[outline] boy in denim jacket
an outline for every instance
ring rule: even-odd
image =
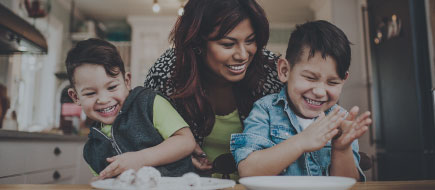
[[[366,112],[358,116],[358,107],[353,107],[348,114],[336,104],[345,81],[347,79],[351,56],[350,43],[344,33],[337,27],[326,21],[313,21],[298,26],[291,36],[286,53],[286,59],[280,59],[277,65],[279,80],[285,84],[280,93],[268,95],[260,99],[255,103],[249,116],[244,122],[244,132],[240,134],[233,134],[231,138],[231,150],[236,162],[240,176],[271,175],[319,176],[326,175],[351,177],[361,181],[366,179],[359,167],[358,138],[363,135],[371,123],[370,112]]]

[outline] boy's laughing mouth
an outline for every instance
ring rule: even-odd
[[[304,97],[303,97],[306,102],[310,105],[316,106],[320,106],[326,102],[327,101],[318,101],[314,100]]]
[[[100,114],[104,116],[108,116],[111,115],[116,114],[116,110],[118,109],[116,109],[118,106],[118,104],[115,104],[115,105],[100,109],[95,110],[100,113]]]

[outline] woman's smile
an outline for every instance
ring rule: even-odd
[[[247,67],[247,63],[243,63],[245,64],[235,65],[227,65],[228,69],[229,67],[230,72],[234,73],[235,74],[240,74],[245,72]]]

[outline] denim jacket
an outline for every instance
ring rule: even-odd
[[[235,134],[231,135],[230,148],[237,165],[243,160],[247,158],[249,154],[255,151],[269,148],[278,144],[299,133],[303,130],[299,123],[295,114],[288,104],[285,86],[279,93],[266,96],[256,101],[250,114],[244,121],[244,129],[243,133]],[[323,148],[317,151],[303,153],[299,158],[280,173],[280,175],[297,176],[328,176],[331,162],[331,140]],[[360,174],[360,179],[365,181],[365,177],[359,166],[360,157],[358,153],[359,146],[356,139],[351,145],[356,165]],[[324,113],[327,114],[338,105],[334,105]]]

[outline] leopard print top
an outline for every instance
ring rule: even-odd
[[[145,79],[144,86],[161,92],[167,96],[170,96],[174,91],[174,84],[171,79],[172,76],[175,70],[175,64],[176,60],[175,53],[175,49],[171,48],[166,51],[155,63],[151,68]],[[274,93],[278,93],[282,87],[282,83],[279,81],[277,72],[276,67],[271,67],[266,64],[264,65],[267,75],[266,80],[262,88],[258,91],[252,93],[255,95],[261,94],[263,96]],[[264,50],[263,52],[266,57],[270,60],[275,60],[281,56],[277,55],[272,52],[268,50]]]

